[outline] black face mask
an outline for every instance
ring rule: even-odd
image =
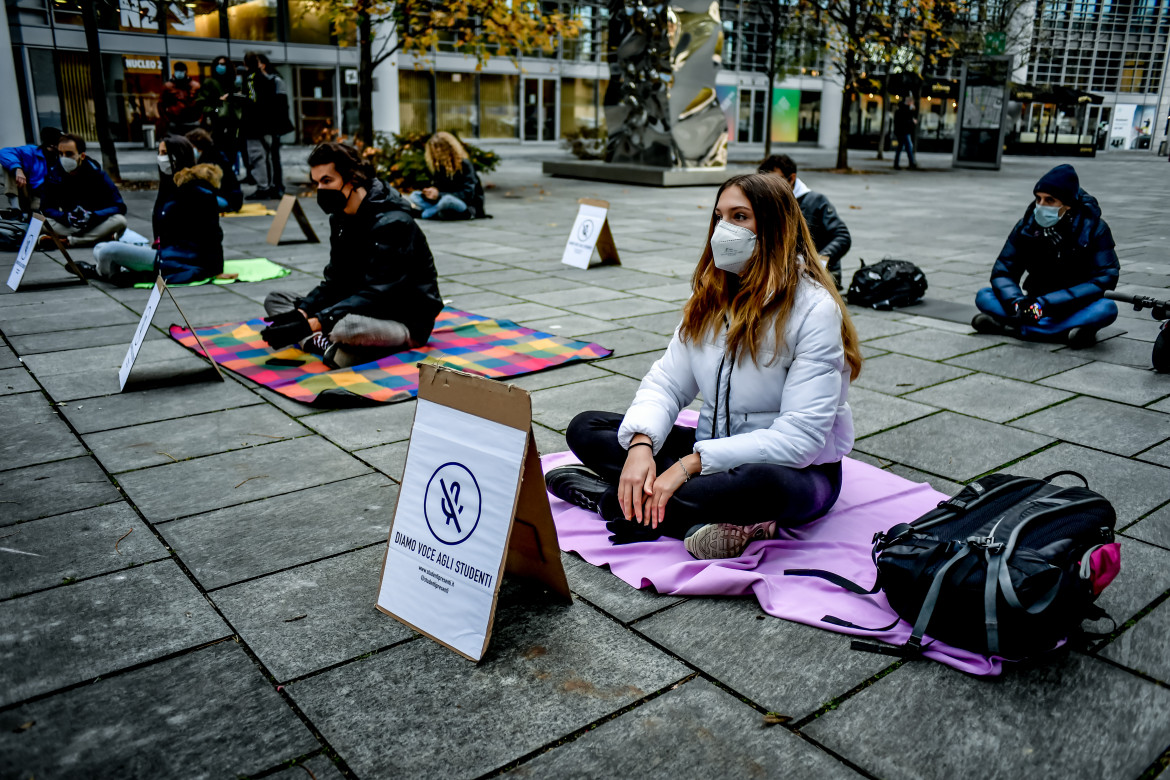
[[[342,190],[330,189],[324,189],[318,188],[316,197],[319,206],[325,213],[330,215],[341,213],[347,205],[352,192],[347,196]]]

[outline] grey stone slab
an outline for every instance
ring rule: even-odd
[[[532,394],[533,419],[555,430],[563,431],[579,412],[589,410],[624,412],[629,406],[639,385],[637,381],[623,376],[613,375],[607,377],[539,391]]]
[[[631,327],[664,335],[672,335],[679,325],[682,317],[681,307],[677,307],[660,313],[641,316],[628,316],[613,320],[623,326]]]
[[[985,374],[975,374],[909,394],[906,398],[994,422],[1005,422],[1072,397],[1071,393],[1038,385]]]
[[[571,384],[582,381],[607,377],[612,375],[609,371],[603,369],[602,364],[597,361],[582,362],[578,361],[547,370],[512,378],[504,378],[499,381],[522,388],[530,392],[547,388]]]
[[[932,407],[866,389],[855,385],[849,389],[848,401],[852,411],[855,436],[859,439],[872,434],[936,412]]]
[[[0,509],[0,526],[106,504],[119,499],[121,495],[92,457],[85,456],[25,467],[0,472]]]
[[[979,371],[1027,381],[1033,381],[1084,365],[1089,362],[1087,359],[1066,351],[1056,353],[1045,350],[1034,349],[1016,344],[1007,344],[998,346],[979,352],[951,359],[950,364]]]
[[[1104,363],[1092,363],[1043,380],[1043,384],[1079,393],[1136,405],[1144,405],[1170,395],[1170,383],[1164,375],[1157,374],[1152,371]]]
[[[858,447],[865,452],[958,481],[966,481],[1020,458],[1052,442],[1051,438],[948,412],[943,412],[867,438]]]
[[[444,303],[452,307],[471,312],[480,313],[482,308],[505,306],[523,303],[520,299],[496,292],[477,290],[473,292],[456,294],[448,298],[444,298]]]
[[[1150,368],[1152,364],[1152,345],[1146,341],[1127,337],[1119,337],[1106,340],[1081,353],[1098,361],[1123,365],[1144,369]]]
[[[1166,505],[1124,530],[1125,535],[1170,549],[1170,505]]]
[[[661,357],[660,353],[655,351],[604,360],[596,363],[598,367],[621,374],[640,381],[649,371],[650,367]]]
[[[119,388],[118,367],[101,371],[84,371],[38,377],[46,392],[57,402],[67,402],[121,393],[134,394],[169,386],[212,383],[221,384],[211,365],[202,358],[191,353],[182,358],[135,364],[123,392]]]
[[[401,441],[366,449],[354,451],[353,454],[387,476],[398,482],[401,482],[407,455],[409,441]]]
[[[39,378],[48,377],[85,371],[97,373],[114,372],[115,380],[134,333],[134,328],[127,328],[123,343],[110,345],[24,356],[24,363]],[[169,339],[144,342],[135,362],[136,367],[148,364],[179,359],[192,354],[184,347]]]
[[[1067,402],[1035,413],[1014,421],[1013,426],[1033,431],[1078,444],[1122,455],[1133,455],[1157,443],[1170,438],[1170,415],[1085,396],[1080,396]]]
[[[675,302],[668,302],[644,298],[610,300],[588,303],[565,305],[569,310],[584,315],[601,319],[610,320],[635,315],[639,316],[670,312],[681,318],[681,305]]]
[[[1170,634],[1170,604],[1165,602],[1100,650],[1100,655],[1164,683],[1170,682],[1170,656],[1166,652],[1166,639]]]
[[[322,439],[313,436],[272,443],[246,450],[219,454],[126,473],[119,477],[119,483],[147,519],[155,523],[266,498],[345,479],[369,472],[369,468]]]
[[[931,360],[941,360],[991,347],[1004,340],[992,337],[965,335],[929,328],[922,328],[911,332],[868,340],[866,344],[876,348]]]
[[[26,369],[22,367],[15,367],[0,370],[0,396],[31,392],[39,390],[39,386]]]
[[[183,417],[190,415],[263,403],[260,399],[240,383],[230,379],[223,383],[211,382],[142,391],[76,401],[62,406],[61,411],[78,432],[82,434]]]
[[[212,589],[386,540],[397,497],[397,486],[383,475],[370,474],[194,516],[161,525],[158,531],[204,588]]]
[[[24,393],[16,395],[0,395],[0,420],[4,420],[4,432],[0,440],[0,469],[9,469],[84,455],[85,449],[73,433],[41,393]]]
[[[562,560],[571,590],[599,609],[623,623],[628,624],[647,615],[684,601],[681,597],[660,595],[652,588],[636,589],[613,575],[606,566],[600,567],[588,563],[575,554],[562,552]]]
[[[491,644],[483,660],[475,665],[425,637],[285,687],[294,700],[358,777],[418,776],[433,773],[440,755],[443,774],[460,777],[477,776],[499,767],[685,677],[689,670],[585,604],[561,605],[542,600],[517,602],[505,596],[496,614]],[[504,738],[483,739],[485,725]],[[402,750],[386,750],[387,744],[411,746]]]
[[[0,776],[27,778],[118,778],[241,777],[255,774],[290,757],[313,751],[320,745],[236,643],[224,642],[0,714]],[[31,722],[35,725],[22,732],[17,725]],[[316,758],[309,766],[321,766]],[[331,775],[316,774],[322,780]]]
[[[339,410],[310,416],[301,422],[346,449],[353,450],[406,439],[410,437],[416,403],[407,402],[364,408]]]
[[[865,341],[913,331],[918,328],[914,325],[903,322],[890,315],[881,315],[852,307],[849,307],[850,316],[861,340]]]
[[[1170,413],[1170,397],[1158,402],[1148,405],[1147,408],[1157,411]]]
[[[227,619],[274,677],[283,682],[391,645],[416,635],[414,631],[375,608],[379,578],[385,552],[385,544],[381,544],[218,590],[211,597]]]
[[[585,734],[576,740],[542,754],[508,773],[505,777],[528,778],[655,777],[690,778],[751,777],[828,778],[861,777],[851,769],[787,730],[764,727],[760,713],[705,680],[695,679]]]
[[[582,334],[574,337],[581,340],[598,343],[612,350],[614,357],[650,352],[663,353],[670,341],[670,335],[654,334],[631,328],[626,328],[591,334]]]
[[[728,687],[769,710],[799,719],[848,691],[892,663],[888,657],[851,651],[848,636],[768,616],[753,598],[735,599],[693,599],[635,623],[638,631]]]
[[[6,369],[19,368],[22,364],[14,351],[4,344],[0,343],[0,370]]]
[[[927,483],[936,490],[949,496],[954,496],[962,489],[963,485],[940,477],[898,464],[889,466],[889,471],[917,483]]]
[[[13,337],[11,340],[14,348],[22,355],[30,355],[113,345],[122,345],[123,351],[128,347],[134,332],[133,326],[122,324],[116,325],[90,327]],[[144,340],[150,341],[168,338],[162,331],[153,328],[148,330]]]
[[[1140,459],[1159,464],[1163,466],[1170,467],[1170,440],[1155,447],[1153,447],[1139,454]]]
[[[538,452],[541,456],[553,453],[564,452],[569,450],[565,436],[561,433],[553,430],[537,423],[533,423],[533,430]]]
[[[80,321],[103,325],[137,323],[139,315],[108,298],[79,301],[59,302],[37,306],[20,307],[4,310],[0,318],[0,330],[9,338],[29,334],[74,329]],[[129,336],[133,335],[132,327]]]
[[[692,290],[690,282],[676,282],[676,283],[660,285],[646,288],[639,288],[633,291],[642,296],[666,301],[681,302],[686,300],[691,296]]]
[[[273,780],[310,780],[310,775],[306,772],[306,768],[312,773],[311,777],[317,780],[343,780],[343,776],[335,763],[327,756],[322,754],[284,769],[274,774],[269,776]]]
[[[527,320],[520,322],[526,327],[539,331],[568,338],[579,339],[586,333],[596,334],[608,330],[618,330],[624,327],[621,323],[607,321],[572,313],[566,313],[555,317]]]
[[[0,624],[7,628],[0,636],[0,707],[5,705],[199,645],[232,633],[173,561],[163,561],[0,603]]]
[[[1122,565],[1120,573],[1098,598],[1096,603],[1112,616],[1120,626],[1143,610],[1170,587],[1170,550],[1130,538],[1120,537]],[[1111,629],[1107,620],[1102,625],[1105,630]]]
[[[561,308],[618,299],[624,299],[629,297],[629,293],[602,287],[583,286],[564,289],[566,284],[564,280],[556,279],[557,285],[549,291],[535,292],[529,294],[517,293],[530,300],[546,305]],[[642,290],[637,294],[644,294]]]
[[[865,360],[860,377],[853,384],[892,395],[901,395],[926,387],[967,375],[969,371],[944,364],[896,354],[887,354]]]
[[[200,456],[247,448],[309,434],[308,430],[272,406],[260,405],[204,414],[84,435],[84,440],[95,456],[112,473],[181,461]]]
[[[1075,653],[1033,666],[1010,670],[996,683],[959,674],[937,663],[907,664],[801,729],[816,741],[841,754],[872,775],[889,779],[950,777],[966,773],[976,766],[980,778],[1045,780],[1055,778],[1137,777],[1164,751],[1170,725],[1170,692],[1109,664]]]
[[[126,503],[120,502],[19,524],[3,533],[5,547],[28,554],[0,554],[0,600],[61,584],[64,579],[80,579],[168,557],[168,551]]]
[[[1115,506],[1120,527],[1146,514],[1166,501],[1170,482],[1170,469],[1085,448],[1072,444],[1063,443],[1044,451],[1006,469],[1009,473],[1042,478],[1061,470],[1073,470],[1087,476],[1091,488],[1105,496]]]
[[[564,315],[561,310],[540,304],[529,302],[517,302],[509,305],[482,306],[475,312],[492,318],[506,320],[515,322],[537,320],[543,320],[560,317]]]

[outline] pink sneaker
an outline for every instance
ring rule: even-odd
[[[731,558],[740,556],[748,544],[753,541],[776,538],[776,521],[772,521],[745,526],[726,524],[707,524],[683,541],[688,552],[697,559],[710,559]]]

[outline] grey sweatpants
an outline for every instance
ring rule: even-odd
[[[46,217],[47,222],[59,236],[68,238],[67,246],[80,248],[85,247],[91,247],[100,242],[115,240],[125,232],[127,225],[127,218],[121,214],[114,214],[106,218],[84,230],[79,229]]]
[[[417,346],[413,341],[406,326],[394,320],[381,319],[355,314],[347,314],[337,321],[327,337],[330,342],[340,345],[334,360],[341,368],[372,361],[393,353]],[[263,305],[269,317],[295,310],[298,296],[281,292],[272,292],[267,295]]]

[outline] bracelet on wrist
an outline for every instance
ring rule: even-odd
[[[677,464],[684,475],[684,483],[689,482],[692,476],[683,463],[681,459],[677,461]]]
[[[627,448],[627,452],[632,449],[636,446],[645,446],[651,448],[653,451],[653,443],[649,442],[640,441],[631,443],[629,447]]]

